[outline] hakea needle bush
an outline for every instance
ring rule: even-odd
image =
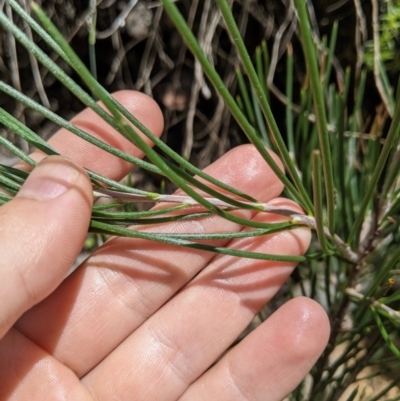
[[[98,147],[145,170],[160,175],[182,189],[186,195],[178,196],[148,192],[125,185],[89,171],[95,198],[109,198],[110,203],[93,206],[90,230],[95,233],[134,237],[247,258],[298,262],[299,283],[289,283],[291,297],[301,293],[323,303],[331,320],[332,330],[329,346],[303,383],[289,396],[289,400],[338,400],[352,383],[361,381],[364,367],[373,367],[376,375],[386,372],[397,372],[396,378],[371,399],[385,399],[389,391],[400,382],[400,345],[397,339],[400,327],[400,290],[394,291],[396,280],[400,278],[399,262],[400,184],[399,178],[400,100],[393,99],[394,90],[389,85],[384,69],[380,69],[378,78],[386,84],[385,95],[392,98],[391,123],[387,132],[373,124],[375,130],[362,135],[361,113],[366,72],[361,71],[352,112],[347,111],[351,73],[348,69],[339,88],[329,82],[337,32],[337,24],[333,29],[329,43],[316,43],[310,24],[306,1],[294,0],[294,14],[297,21],[307,73],[307,83],[301,89],[299,107],[293,105],[293,64],[292,47],[288,46],[285,102],[287,132],[282,136],[269,103],[270,94],[266,79],[269,67],[268,51],[264,42],[256,51],[256,61],[249,55],[227,0],[215,0],[221,18],[241,61],[237,74],[239,92],[236,97],[231,94],[207,57],[173,1],[162,0],[163,7],[210,82],[248,138],[285,186],[285,194],[303,207],[305,214],[265,204],[207,175],[171,149],[148,130],[100,85],[38,5],[31,3],[34,18],[14,0],[6,0],[8,6],[71,68],[76,72],[89,90],[90,94],[72,79],[11,20],[1,11],[0,24],[40,63],[81,101],[144,152],[148,161],[139,160],[91,136],[18,90],[0,80],[0,90],[50,121]],[[208,245],[198,241],[258,236],[307,225],[315,234],[310,248],[306,256],[271,255]],[[152,224],[184,219],[197,219],[212,213],[250,228],[239,233],[187,234],[139,232],[127,227],[133,224]],[[48,155],[58,154],[43,139],[6,111],[0,108],[0,122],[9,130]],[[18,191],[29,173],[0,164],[0,204],[7,203]],[[280,214],[288,218],[286,222],[274,223],[253,222],[236,216],[231,212],[238,209],[250,209]],[[171,202],[171,207],[149,211],[121,211],[121,205],[146,202]],[[0,136],[0,144],[33,168],[36,162],[6,138]],[[287,176],[276,163],[265,147],[275,150],[283,162]],[[136,132],[143,132],[156,145],[153,150]],[[354,400],[360,389],[355,386],[345,399]],[[95,99],[101,100],[107,111],[100,107]]]

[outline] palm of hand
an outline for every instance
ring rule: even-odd
[[[325,346],[328,334],[327,318],[321,308],[311,300],[300,298],[289,302],[223,357],[217,360],[251,321],[255,313],[265,305],[284,282],[295,266],[291,263],[240,259],[135,239],[115,238],[108,241],[63,282],[63,278],[82,246],[90,216],[91,205],[90,184],[84,173],[65,160],[57,157],[47,159],[31,175],[32,183],[16,199],[0,208],[0,267],[0,302],[4,307],[0,317],[0,333],[5,336],[0,341],[0,400],[254,400],[280,400],[299,383]],[[292,202],[278,197],[283,188],[281,184],[252,147],[245,145],[230,152],[207,169],[209,174],[265,202],[296,207]],[[51,139],[52,146],[76,163],[115,179],[121,179],[129,170],[129,165],[65,132],[61,131]],[[304,228],[269,236],[231,241],[230,246],[260,252],[295,255],[305,252],[309,242],[309,232]],[[127,108],[155,133],[162,132],[162,117],[156,105],[144,95],[122,92],[116,95]],[[139,228],[143,230],[177,232],[201,232],[240,231],[242,226],[215,217],[194,221]],[[75,125],[140,158],[139,151],[86,110],[74,119]],[[53,199],[36,199],[35,188],[45,185],[43,176],[55,181],[53,174],[61,166],[64,175],[73,170],[74,181],[68,191]],[[265,221],[277,221],[283,217],[240,210],[239,216]],[[33,157],[39,160],[44,156],[37,151]]]

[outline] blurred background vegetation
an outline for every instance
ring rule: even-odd
[[[229,149],[246,140],[231,118],[225,105],[217,97],[201,73],[196,71],[193,57],[183,44],[182,40],[158,1],[132,0],[128,2],[117,0],[104,0],[97,3],[97,29],[96,52],[98,80],[111,92],[123,89],[133,89],[145,92],[155,98],[164,110],[165,130],[164,138],[171,147],[202,167],[221,156]],[[320,40],[331,35],[334,22],[338,21],[338,35],[331,79],[343,85],[345,67],[352,67],[349,103],[350,112],[355,100],[357,84],[363,63],[369,67],[362,112],[365,119],[364,132],[368,131],[381,100],[373,76],[372,6],[370,1],[352,0],[315,0],[309,3],[313,11],[312,26],[314,33]],[[285,105],[280,95],[285,92],[286,52],[288,44],[292,45],[294,60],[294,78],[293,103],[299,103],[300,89],[305,83],[305,69],[296,21],[290,1],[234,0],[233,9],[250,54],[254,54],[257,46],[266,41],[271,59],[271,69],[268,78],[272,94],[271,105],[279,126],[285,131]],[[33,79],[32,69],[37,69],[27,52],[12,41],[11,34],[2,33],[0,48],[0,73],[3,80],[34,98],[45,97],[52,110],[67,118],[71,117],[84,107],[51,74],[39,69],[43,86]],[[211,1],[179,0],[177,4],[232,93],[238,92],[235,70],[240,64],[237,53],[231,45],[216,6]],[[42,6],[82,59],[89,64],[88,34],[92,9],[88,2],[76,0],[45,0]],[[400,9],[396,2],[381,1],[380,6],[380,38],[382,59],[391,82],[395,85],[400,64],[398,55],[399,49]],[[8,97],[0,94],[0,106],[26,120],[30,127],[48,137],[55,128],[41,120],[21,106],[13,105]]]

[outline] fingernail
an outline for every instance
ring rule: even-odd
[[[79,170],[70,162],[58,156],[51,156],[41,161],[39,165],[31,172],[28,178],[19,191],[17,196],[20,197],[42,200],[48,200],[56,198],[63,194],[70,189],[80,175]]]

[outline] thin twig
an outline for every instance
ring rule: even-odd
[[[365,298],[365,296],[353,288],[347,288],[345,292],[351,298],[361,301],[365,300],[369,301],[372,306],[385,312],[390,316],[395,319],[399,321],[400,321],[400,312],[395,310],[384,304],[378,301],[371,298]]]
[[[245,6],[249,13],[264,29],[264,37],[267,41],[275,31],[275,26],[274,19],[272,13],[267,13],[264,8],[260,3],[255,0],[234,0],[238,3],[244,7]]]
[[[196,139],[198,140],[207,135],[207,142],[203,145],[198,157],[200,165],[204,167],[212,162],[215,157],[221,157],[229,146],[226,142],[229,135],[227,133],[231,126],[230,123],[231,116],[222,97],[218,96],[218,102],[212,117],[203,133],[201,132],[196,135]],[[207,35],[210,38],[206,41],[210,43],[212,39],[217,41],[214,50],[214,54],[224,59],[233,68],[227,68],[223,77],[224,85],[231,90],[231,94],[236,92],[235,70],[239,65],[239,59],[235,48],[232,47],[227,55],[221,48],[214,33],[221,19],[221,15],[219,11],[213,14],[213,15]],[[242,4],[238,25],[243,37],[247,27],[248,15],[248,3]],[[209,58],[212,60],[212,49],[210,48]]]
[[[189,101],[188,110],[185,127],[186,126],[184,140],[182,146],[182,156],[189,160],[192,151],[194,139],[194,120],[196,113],[196,106],[198,102],[200,90],[202,90],[203,94],[206,93],[206,98],[211,98],[211,91],[205,83],[203,72],[200,64],[196,58],[194,68],[194,81],[191,88],[191,93]],[[210,0],[206,0],[204,4],[200,22],[200,26],[198,34],[198,40],[200,45],[205,53],[208,53],[207,49],[211,48],[212,36],[209,43],[206,42],[206,33],[207,29],[214,32],[212,28],[208,28],[208,22],[211,5]],[[205,86],[207,89],[201,89]]]
[[[271,60],[269,68],[267,80],[268,86],[273,93],[284,103],[287,101],[285,95],[274,85],[273,80],[275,75],[277,64],[279,59],[282,55],[282,49],[286,50],[288,43],[290,43],[294,32],[297,26],[297,19],[295,16],[293,3],[291,2],[284,20],[276,33],[274,38],[274,42],[272,50]],[[295,111],[298,112],[300,111],[300,107],[294,105]],[[286,31],[289,26],[288,32],[282,41],[283,36]]]
[[[355,69],[357,82],[359,81],[361,69],[362,65],[364,61],[364,45],[367,39],[367,28],[365,15],[362,8],[361,4],[361,0],[353,0],[356,12],[356,21],[357,27],[355,31],[355,42],[357,55],[356,70]]]
[[[146,38],[142,39],[134,39],[125,44],[121,44],[118,48],[117,52],[113,59],[109,72],[105,80],[105,84],[109,85],[113,82],[120,68],[122,63],[125,58],[127,53],[134,47],[139,43],[145,39]]]
[[[152,197],[148,197],[145,195],[127,193],[101,188],[95,188],[93,195],[97,198],[101,197],[113,199],[118,202],[130,201],[153,202],[162,202],[186,204],[192,206],[197,206],[200,204],[197,201],[188,196],[182,195],[169,195],[159,194],[157,198]],[[251,206],[260,211],[272,213],[289,217],[295,222],[306,225],[312,229],[316,230],[316,222],[314,217],[304,215],[290,209],[274,206],[264,203],[260,203],[242,202],[245,204]],[[327,238],[333,242],[341,252],[342,256],[352,263],[357,264],[360,260],[360,256],[356,253],[336,234],[332,235],[327,227],[324,227],[324,232]],[[236,209],[238,208],[216,198],[207,198],[207,201],[217,207],[232,209]]]
[[[135,85],[135,89],[139,90],[143,87],[148,90],[145,92],[149,95],[151,95],[151,88],[149,84],[150,82],[150,76],[153,69],[154,64],[156,57],[155,47],[154,44],[156,40],[158,33],[158,25],[159,25],[163,10],[162,8],[158,8],[154,17],[152,25],[152,32],[149,33],[148,38],[145,49],[143,53],[139,69],[137,81]],[[148,84],[148,86],[145,85]]]
[[[105,30],[100,32],[96,32],[96,37],[99,39],[104,39],[112,35],[116,30],[125,25],[126,18],[127,18],[129,14],[137,4],[138,0],[130,0],[109,28]]]
[[[297,19],[294,13],[294,6],[291,0],[287,13],[283,22],[280,26],[274,37],[274,41],[269,69],[268,71],[267,82],[268,87],[281,103],[287,106],[288,100],[286,96],[274,83],[274,78],[278,62],[284,51],[286,51],[287,46],[291,41],[292,36],[296,32],[297,24]],[[316,117],[314,113],[310,112],[307,114],[307,118],[311,123],[316,123]],[[292,102],[291,107],[294,112],[298,114],[301,112],[301,107],[298,105]],[[329,132],[336,132],[337,128],[334,124],[329,123],[327,126]],[[314,31],[314,40],[318,39],[318,43],[320,48],[321,42]],[[287,30],[286,36],[284,35]]]

